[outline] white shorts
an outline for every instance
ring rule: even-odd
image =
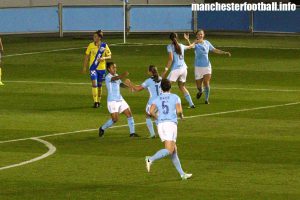
[[[159,137],[160,137],[162,142],[167,141],[172,141],[176,142],[177,136],[177,124],[173,122],[162,122],[157,125]]]
[[[113,101],[107,102],[108,111],[111,113],[121,113],[125,110],[129,108],[129,106],[125,100],[120,100],[122,101]]]
[[[182,82],[186,82],[187,74],[187,68],[181,68],[173,70],[172,70],[169,75],[168,77],[168,81],[169,80],[172,82],[180,81]]]
[[[203,75],[212,74],[212,70],[211,66],[205,67],[199,67],[195,66],[195,80],[198,80],[203,78],[205,76]]]

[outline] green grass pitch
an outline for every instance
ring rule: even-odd
[[[254,200],[300,199],[300,42],[300,37],[244,37],[208,36],[207,39],[215,46],[231,52],[232,58],[210,54],[213,70],[212,87],[210,105],[205,105],[203,99],[197,102],[193,76],[193,50],[186,52],[186,61],[189,67],[188,86],[197,108],[193,110],[187,109],[187,104],[175,85],[172,90],[182,98],[186,120],[179,122],[178,144],[180,160],[185,171],[193,173],[193,178],[187,181],[181,181],[169,158],[158,161],[153,165],[151,173],[147,173],[144,164],[144,156],[153,154],[163,146],[159,139],[147,139],[148,133],[145,123],[137,125],[136,129],[141,138],[130,139],[127,126],[107,130],[104,138],[99,139],[96,130],[81,132],[79,130],[96,129],[110,117],[106,107],[106,89],[104,91],[101,109],[93,109],[89,76],[80,74],[83,61],[84,48],[90,42],[90,38],[68,37],[63,39],[5,36],[3,40],[5,51],[3,62],[3,80],[5,86],[0,87],[0,168],[27,161],[40,156],[48,151],[44,144],[30,139],[12,142],[2,143],[3,141],[69,132],[73,133],[40,138],[56,146],[56,152],[52,155],[36,162],[0,171],[0,199],[170,199],[231,199]],[[148,64],[156,64],[162,72],[167,60],[166,45],[111,45],[122,42],[121,37],[107,35],[105,40],[110,46],[119,72],[130,71],[129,78],[135,83],[140,83],[147,78],[146,72]],[[133,93],[123,88],[122,94],[131,107],[137,124],[145,121],[144,111],[148,96],[148,92]],[[167,36],[132,36],[128,38],[128,43],[161,44],[168,44]],[[49,52],[21,55],[14,54],[45,51],[58,49],[69,49]],[[126,118],[121,116],[117,125],[126,125]]]

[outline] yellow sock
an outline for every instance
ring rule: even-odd
[[[94,102],[98,102],[98,88],[94,87],[92,87],[92,91],[93,97]]]
[[[102,91],[102,87],[98,87],[98,101],[101,102]]]

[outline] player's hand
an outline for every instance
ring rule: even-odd
[[[129,72],[127,71],[123,73],[122,76],[123,77],[127,77],[129,74]]]
[[[179,116],[181,120],[184,120],[184,116],[182,112]]]
[[[184,39],[189,40],[189,33],[184,33]]]
[[[230,57],[231,57],[231,53],[229,52],[225,52],[225,54],[229,56]]]
[[[128,86],[130,87],[131,86],[131,82],[130,79],[125,79],[124,83]]]
[[[106,59],[102,57],[98,59],[98,62],[104,61]]]

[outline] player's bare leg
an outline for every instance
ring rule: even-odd
[[[189,108],[195,108],[195,106],[189,93],[189,92],[185,86],[185,82],[179,81],[178,82],[178,86],[180,90],[183,94],[185,98],[189,104]]]
[[[196,84],[198,91],[197,95],[196,96],[197,99],[200,99],[203,93],[202,85],[203,83],[203,78],[201,79],[196,80]]]

